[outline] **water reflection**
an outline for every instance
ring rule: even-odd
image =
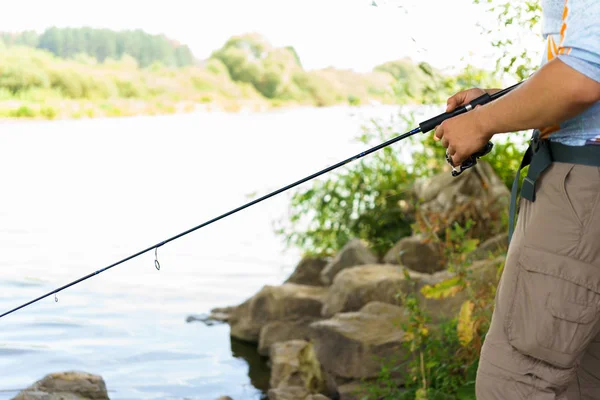
[[[262,393],[261,399],[266,399],[268,398],[266,394],[269,388],[270,370],[268,363],[268,358],[262,356],[258,353],[256,344],[241,341],[231,337],[231,349],[233,357],[236,358],[245,360],[248,365],[248,375],[253,386],[261,391]]]

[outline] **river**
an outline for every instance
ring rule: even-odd
[[[361,107],[305,108],[257,113],[199,113],[165,116],[59,121],[9,121],[0,123],[0,313],[152,245],[248,201],[250,192],[262,195],[366,149],[354,140],[370,117],[390,118],[398,107]],[[0,399],[11,399],[18,391],[53,371],[80,370],[104,376],[111,399],[215,399],[226,394],[235,399],[261,399],[268,369],[251,346],[231,342],[227,325],[208,326],[186,322],[186,316],[208,312],[213,307],[238,304],[266,284],[281,284],[301,257],[296,249],[286,250],[281,238],[274,234],[273,222],[286,215],[290,195],[282,194],[159,248],[160,272],[154,268],[154,252],[148,253],[17,312],[0,319]]]

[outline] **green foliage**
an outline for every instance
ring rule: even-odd
[[[7,46],[24,46],[45,49],[62,58],[74,58],[80,54],[86,54],[95,57],[98,61],[102,62],[109,58],[118,59],[127,54],[134,57],[143,68],[157,61],[169,66],[186,66],[194,64],[194,58],[188,46],[177,43],[167,38],[163,35],[152,35],[139,30],[118,32],[106,29],[95,29],[87,27],[77,28],[62,28],[52,27],[47,29],[40,35],[33,31],[27,31],[19,33],[0,33],[0,37]]]
[[[12,112],[9,116],[17,118],[31,118],[36,116],[36,111],[28,106],[24,105],[22,105],[17,109]]]
[[[492,45],[498,52],[496,67],[498,71],[506,75],[523,80],[533,73],[539,67],[540,55],[543,50],[541,35],[538,33],[541,20],[541,3],[536,0],[510,1],[503,0],[474,0],[474,3],[485,5],[488,11],[496,16],[498,23],[494,30],[484,28],[484,34],[493,36]],[[537,37],[540,43],[539,47],[533,49],[525,44],[525,37],[533,38]]]
[[[409,234],[413,216],[401,206],[401,200],[408,200],[409,194],[408,189],[413,179],[397,151],[389,146],[348,168],[334,174],[324,181],[315,181],[310,188],[298,191],[293,195],[290,207],[289,222],[281,224],[277,231],[286,238],[288,245],[298,246],[307,253],[318,254],[332,254],[346,244],[349,239],[357,237],[366,240],[377,254],[383,254],[401,238]],[[367,132],[359,139],[362,143],[382,142],[394,136],[392,126],[383,127],[374,122],[375,134]]]

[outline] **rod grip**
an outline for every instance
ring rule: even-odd
[[[422,133],[428,132],[432,130],[439,125],[444,121],[448,119],[464,113],[474,108],[478,105],[482,105],[487,103],[492,100],[491,96],[487,92],[473,100],[468,104],[457,108],[451,112],[446,112],[439,115],[423,122],[419,124]]]

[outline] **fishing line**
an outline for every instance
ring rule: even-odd
[[[212,219],[169,238],[107,266],[60,287],[10,310],[0,315],[1,318],[37,302],[54,294],[55,302],[58,302],[58,293],[108,270],[153,250],[155,254],[154,264],[156,269],[160,271],[160,264],[158,258],[158,249],[164,245],[220,220],[279,194],[363,157],[418,133],[425,133],[431,131],[445,120],[472,110],[478,105],[482,105],[498,98],[509,92],[522,83],[521,82],[491,95],[487,93],[460,107],[451,112],[446,112],[421,123],[419,127],[371,148],[306,177],[238,207]],[[478,158],[490,152],[492,145],[490,141],[485,149],[466,160],[458,167],[453,166],[452,176],[457,176],[465,170],[474,166]]]

